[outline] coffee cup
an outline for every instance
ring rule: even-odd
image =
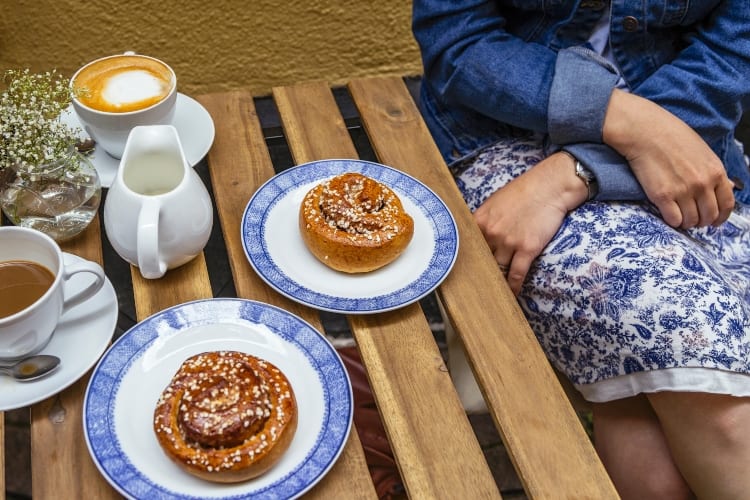
[[[170,124],[174,115],[177,97],[177,80],[174,70],[166,63],[153,57],[128,52],[123,54],[108,56],[89,62],[78,70],[70,80],[74,95],[72,103],[76,115],[87,134],[110,155],[117,159],[121,159],[130,130],[136,126]]]
[[[103,269],[96,263],[83,260],[72,263],[65,263],[63,252],[55,241],[44,233],[24,227],[6,226],[0,228],[0,359],[17,359],[41,350],[49,341],[63,313],[92,297],[104,285],[105,277]],[[93,278],[87,285],[74,293],[66,293],[64,284],[80,273],[89,273]]]

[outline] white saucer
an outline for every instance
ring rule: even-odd
[[[187,160],[194,167],[208,152],[213,142],[215,134],[215,129],[213,121],[209,113],[200,103],[188,96],[178,93],[174,118],[172,124],[177,129]],[[113,183],[120,161],[105,152],[95,149],[89,158],[99,174],[102,187],[107,188]],[[80,137],[85,138],[86,134],[75,113],[71,104],[61,115],[61,121],[71,127],[81,129]]]
[[[48,398],[73,384],[89,370],[98,360],[109,344],[115,329],[118,313],[118,305],[115,291],[109,279],[105,279],[103,287],[90,299],[66,312],[62,317],[50,341],[39,353],[56,355],[61,358],[61,363],[55,372],[44,378],[29,382],[19,382],[7,376],[0,376],[0,412],[24,407]],[[65,288],[70,294],[85,286],[92,278],[83,273],[71,278]],[[72,262],[84,260],[72,254],[64,253],[65,262]]]

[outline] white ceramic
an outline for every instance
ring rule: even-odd
[[[124,55],[141,57],[159,61],[168,68],[172,76],[172,84],[170,92],[164,99],[149,107],[139,110],[127,112],[110,112],[102,111],[88,107],[75,98],[71,101],[73,108],[83,128],[89,136],[95,140],[97,144],[113,157],[118,159],[122,157],[129,133],[133,127],[143,125],[170,124],[174,116],[177,97],[177,79],[173,69],[164,62],[152,57],[131,53],[126,53],[104,57],[88,63],[79,69],[71,79],[71,85],[82,70],[88,66],[104,59],[120,57]]]
[[[0,318],[0,359],[17,359],[40,350],[48,343],[63,313],[80,304],[95,294],[103,285],[105,278],[104,272],[98,264],[89,261],[65,262],[59,245],[50,237],[36,230],[22,227],[8,226],[0,228],[0,261],[23,260],[39,263],[51,271],[55,278],[49,289],[35,303],[12,315]],[[88,285],[74,292],[69,292],[63,285],[80,272],[92,275]]]
[[[170,269],[181,266],[191,260],[203,250],[209,238],[213,223],[213,211],[210,196],[203,182],[187,161],[176,128],[171,125],[135,126],[129,136],[117,175],[107,194],[104,209],[105,231],[115,251],[125,260],[138,267],[142,275],[148,279],[160,278]]]
[[[116,327],[118,316],[118,304],[116,294],[110,281],[106,278],[102,288],[78,307],[73,308],[62,315],[53,335],[49,342],[39,353],[53,355],[61,358],[61,364],[52,374],[31,383],[18,381],[8,377],[0,377],[0,411],[7,411],[28,406],[48,398],[72,385],[89,371],[109,345]],[[89,277],[83,274],[78,274],[64,284],[65,292],[73,294],[88,285]],[[72,254],[64,253],[65,263],[80,263],[86,260]]]
[[[210,114],[198,101],[184,94],[178,93],[174,116],[171,123],[177,130],[188,161],[193,167],[203,159],[210,149],[215,137],[215,127]],[[103,149],[96,146],[87,156],[98,172],[103,189],[108,188],[112,185],[121,160],[110,155]],[[61,121],[73,129],[78,131],[79,138],[83,140],[88,137],[76,115],[71,104],[61,115]]]

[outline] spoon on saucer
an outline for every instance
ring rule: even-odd
[[[0,374],[8,375],[19,381],[28,381],[35,380],[50,373],[58,367],[60,363],[60,358],[50,355],[35,355],[8,365],[0,365]]]

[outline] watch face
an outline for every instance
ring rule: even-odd
[[[575,172],[578,177],[585,183],[588,190],[588,200],[593,199],[597,195],[598,191],[598,186],[596,178],[592,172],[584,166],[578,161],[576,161],[575,168]]]
[[[576,161],[575,170],[576,175],[582,178],[587,185],[595,179],[595,178],[591,172],[578,161]]]

